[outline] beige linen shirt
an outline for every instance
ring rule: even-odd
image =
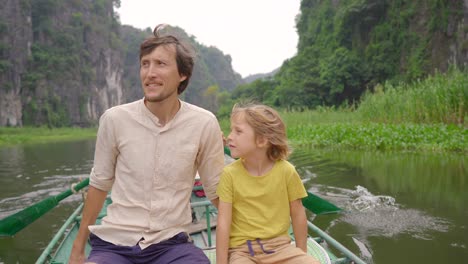
[[[111,191],[112,204],[107,208],[107,215],[99,225],[89,226],[90,231],[102,239],[117,245],[132,246],[138,244],[143,248],[167,239],[180,232],[185,232],[192,219],[189,200],[194,182],[194,178],[198,170],[207,197],[211,200],[217,198],[216,189],[224,164],[224,156],[221,130],[215,116],[211,112],[190,104],[180,101],[181,107],[172,120],[164,126],[160,125],[157,118],[146,107],[143,99],[135,102],[114,107],[108,110],[101,116],[98,130],[93,168],[90,175],[90,185],[104,191]]]

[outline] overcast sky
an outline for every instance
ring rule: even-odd
[[[224,53],[231,56],[234,70],[244,77],[253,74],[270,72],[280,66],[284,60],[295,55],[298,38],[295,26],[295,18],[299,12],[300,0],[163,0],[121,0],[121,7],[117,10],[122,24],[131,25],[137,28],[144,29],[148,27],[153,28],[156,24],[165,23],[182,28],[190,35],[195,36],[198,42],[207,46],[215,46]]]

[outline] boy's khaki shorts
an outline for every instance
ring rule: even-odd
[[[291,238],[284,236],[266,240],[255,241],[257,240],[250,241],[250,250],[248,243],[242,245],[229,250],[229,264],[236,264],[253,263],[270,264],[284,263],[293,264],[320,264],[320,262],[311,256],[307,254],[293,244],[291,244]]]

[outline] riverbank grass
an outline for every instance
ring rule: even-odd
[[[92,138],[96,137],[97,129],[95,128],[54,128],[50,129],[46,127],[23,127],[19,128],[15,127],[0,127],[0,146],[8,145],[23,144],[43,143],[47,142],[68,141]]]
[[[333,123],[305,124],[298,126],[288,126],[288,135],[292,145],[322,147],[330,148],[349,149],[393,151],[447,152],[468,152],[468,146],[466,139],[467,130],[454,125],[436,124],[431,125],[406,123],[402,124],[369,123]]]
[[[423,80],[407,84],[403,83],[398,85],[387,83],[376,86],[373,92],[369,92],[363,96],[357,111],[364,120],[382,123],[404,123],[408,122],[422,124],[436,124],[440,123],[449,124],[455,124],[466,127],[468,126],[468,121],[466,117],[468,110],[468,71],[461,71],[457,69],[452,69],[447,74],[437,73]]]
[[[279,111],[287,126],[289,140],[294,145],[310,145],[316,147],[377,150],[456,152],[468,152],[468,145],[466,138],[468,131],[467,109],[468,93],[467,85],[468,81],[468,73],[453,68],[446,74],[436,74],[424,80],[408,84],[394,85],[387,83],[378,87],[365,95],[358,106],[336,108],[332,107],[319,107],[313,110],[306,110],[301,112]],[[57,129],[39,128],[0,128],[0,145],[44,142],[48,141],[75,140],[87,138],[92,138],[96,136],[96,128],[61,128]],[[224,118],[219,121],[225,136],[229,135],[230,127],[229,118]]]
[[[376,122],[364,121],[360,113],[343,110],[322,111],[284,112],[279,112],[286,124],[288,137],[292,146],[309,146],[323,148],[357,149],[364,150],[399,151],[446,152],[468,152],[468,145],[466,138],[468,132],[465,128],[451,124],[418,124],[409,122],[397,124],[388,124]],[[229,134],[229,119],[220,120],[225,137]]]

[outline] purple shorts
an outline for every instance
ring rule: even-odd
[[[127,264],[151,263],[164,264],[169,263],[174,264],[178,263],[203,264],[210,264],[209,260],[200,248],[196,247],[193,243],[189,242],[187,234],[182,232],[169,239],[156,244],[151,245],[143,250],[138,245],[132,246],[118,246],[103,240],[91,233],[90,236],[90,241],[92,249],[88,258],[87,262],[92,262],[100,264]]]

